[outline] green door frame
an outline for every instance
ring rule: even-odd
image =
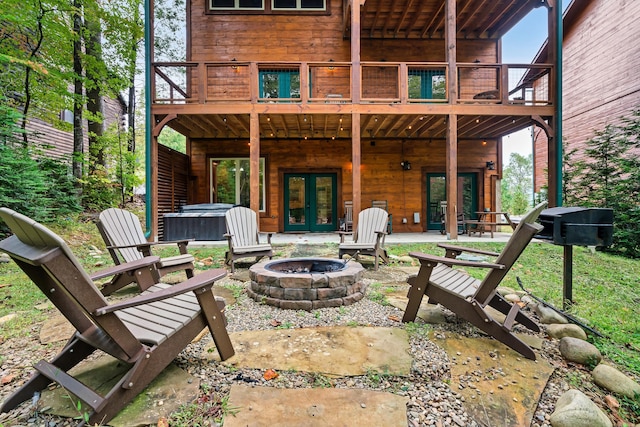
[[[338,228],[337,201],[337,173],[284,173],[284,202],[283,211],[285,216],[284,227],[285,232],[291,231],[310,232],[329,232],[334,231]],[[292,224],[289,221],[290,214],[289,209],[291,198],[291,192],[289,186],[289,179],[293,177],[303,178],[305,180],[304,187],[304,195],[298,195],[304,197],[305,204],[302,214],[306,220],[300,224],[296,223]],[[326,177],[331,178],[331,185],[332,189],[331,200],[331,218],[325,223],[319,223],[316,214],[318,206],[318,201],[316,195],[317,191],[316,178]]]
[[[431,197],[431,182],[430,178],[437,177],[445,178],[445,173],[427,173],[426,176],[427,204],[426,208],[427,228],[429,230],[441,230],[441,223],[439,220],[436,222],[432,221],[432,218],[439,218],[440,210],[440,206],[432,206]],[[476,217],[476,213],[478,210],[478,187],[477,183],[478,177],[477,173],[469,172],[458,173],[458,178],[470,178],[471,184],[471,190],[469,195],[470,199],[470,203],[466,203],[462,206],[465,215],[465,219],[471,219]],[[463,193],[463,199],[465,196]]]

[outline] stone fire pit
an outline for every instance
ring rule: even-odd
[[[251,286],[247,294],[256,301],[285,309],[307,310],[308,311],[320,308],[333,307],[353,304],[363,298],[366,287],[362,280],[364,269],[361,264],[353,261],[345,262],[333,259],[313,258],[293,258],[280,260],[261,262],[250,267]]]

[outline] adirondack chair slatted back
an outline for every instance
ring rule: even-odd
[[[505,265],[505,269],[500,270],[496,269],[492,269],[485,277],[475,294],[474,299],[478,301],[483,305],[488,303],[494,296],[498,285],[506,275],[527,246],[535,234],[541,231],[544,227],[535,222],[542,211],[546,206],[546,201],[537,205],[524,216],[520,221],[506,245],[495,262],[499,264]]]
[[[358,216],[358,222],[356,231],[354,234],[354,242],[361,244],[376,243],[378,236],[377,232],[382,232],[386,231],[388,216],[387,212],[379,208],[368,208],[361,211]]]
[[[61,238],[44,226],[25,216],[6,208],[0,208],[0,217],[9,227],[14,235],[0,242],[0,250],[7,253],[23,270],[78,331],[82,336],[83,340],[111,355],[125,361],[132,360],[140,353],[142,346],[116,315],[112,313],[97,318],[91,315],[95,310],[108,304],[66,244]]]
[[[114,208],[109,208],[100,213],[98,227],[103,238],[108,246],[115,246],[119,247],[143,244],[147,242],[140,221],[136,215],[126,210]],[[136,247],[129,247],[109,251],[114,261],[117,264],[134,261],[145,257]]]
[[[246,207],[236,207],[228,210],[225,214],[225,220],[228,234],[231,235],[231,241],[234,248],[239,248],[257,245],[259,244],[258,235],[258,224],[256,212]]]
[[[349,225],[353,223],[353,201],[345,201],[344,204],[344,215],[345,223]]]

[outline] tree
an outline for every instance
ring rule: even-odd
[[[568,163],[572,164],[571,173],[565,180],[565,201],[567,205],[609,208],[613,209],[614,219],[613,246],[606,249],[632,258],[640,258],[640,161],[638,157],[640,150],[640,109],[636,109],[627,117],[621,118],[619,124],[606,126],[601,130],[595,132],[593,137],[584,143],[584,148],[572,150]]]
[[[516,215],[525,213],[529,209],[533,191],[533,158],[531,153],[527,157],[517,153],[512,153],[508,163],[504,170],[501,186],[502,196],[502,206],[503,210]]]

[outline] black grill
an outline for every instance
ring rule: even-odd
[[[612,244],[613,234],[613,209],[603,208],[558,207],[543,210],[539,218],[539,223],[545,227],[536,237],[537,238],[550,241],[555,244],[560,245],[599,246],[604,247]]]
[[[539,217],[539,222],[545,228],[535,237],[564,247],[563,278],[563,307],[568,309],[568,305],[573,303],[572,292],[572,271],[573,245],[584,246],[598,246],[602,247],[611,245],[613,238],[613,210],[608,208],[557,207],[556,207],[543,210]]]

